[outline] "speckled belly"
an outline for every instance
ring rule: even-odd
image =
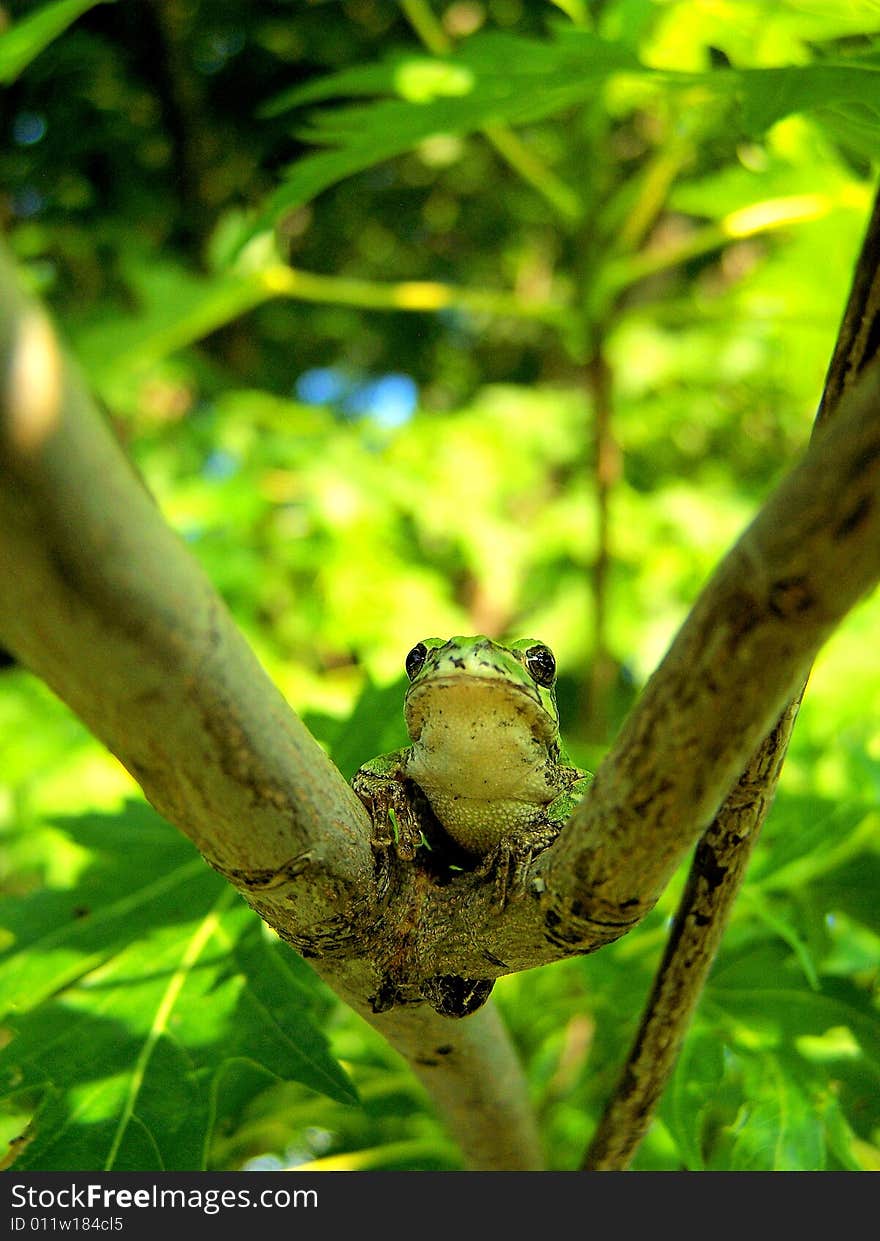
[[[546,813],[546,806],[512,799],[504,799],[488,801],[451,795],[425,790],[435,815],[449,835],[460,847],[474,854],[485,854],[513,832],[538,824]]]

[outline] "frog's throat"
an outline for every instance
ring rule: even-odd
[[[526,723],[535,738],[549,747],[558,740],[558,720],[541,699],[536,688],[533,692],[525,685],[495,677],[482,677],[469,672],[438,675],[412,686],[406,695],[404,712],[408,732],[414,742],[418,741],[430,713],[442,709],[443,695],[448,696],[449,705],[464,716],[470,711],[476,716],[484,716],[488,710],[487,703],[500,712],[507,709]],[[468,698],[473,698],[473,704],[468,704]]]

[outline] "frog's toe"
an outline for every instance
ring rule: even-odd
[[[525,887],[525,880],[528,867],[556,838],[559,829],[555,826],[547,825],[517,833],[498,843],[481,861],[475,872],[480,876],[493,876],[495,886],[496,900],[500,909],[504,908],[512,892]]]

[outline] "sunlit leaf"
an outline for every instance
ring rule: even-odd
[[[761,134],[779,119],[792,113],[835,105],[854,103],[871,110],[873,124],[880,130],[880,65],[848,62],[835,64],[820,63],[774,69],[741,70],[737,76],[737,87],[742,109],[743,124],[748,133]]]
[[[356,1100],[349,1081],[330,1054],[315,1017],[324,1001],[311,970],[264,928],[236,894],[157,817],[142,809],[127,815],[66,825],[82,844],[94,844],[99,861],[78,892],[92,902],[72,924],[58,926],[47,934],[40,895],[5,904],[5,926],[16,938],[3,963],[11,1008],[6,1020],[8,1044],[0,1052],[0,1091],[10,1107],[31,1108],[34,1115],[21,1144],[16,1166],[42,1168],[202,1168],[214,1125],[233,1121],[259,1081],[295,1080],[345,1103]]]

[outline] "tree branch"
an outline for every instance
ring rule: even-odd
[[[499,912],[492,884],[468,872],[441,883],[420,865],[374,862],[360,804],[266,677],[184,546],[167,528],[73,377],[66,376],[43,321],[14,292],[8,273],[0,308],[0,350],[15,359],[6,386],[0,526],[2,564],[17,593],[0,598],[0,638],[53,687],[130,769],[158,809],[186,832],[272,926],[313,960],[332,959],[337,985],[378,1007],[390,980],[398,1003],[421,1003],[424,981],[453,974],[483,980],[602,945],[636,924],[652,907],[670,875],[707,825],[832,629],[880,576],[880,434],[874,416],[880,380],[869,372],[844,400],[840,416],[818,438],[711,580],[598,772],[590,794],[557,840],[533,865],[525,891]],[[41,375],[41,386],[27,383],[29,365]]]
[[[426,1008],[375,1013],[367,998],[377,985],[373,940],[359,943],[358,928],[376,928],[388,898],[387,875],[375,867],[368,819],[361,804],[260,667],[207,578],[164,521],[60,353],[47,320],[18,290],[9,262],[0,253],[0,632],[3,641],[69,705],[130,771],[156,809],[191,838],[210,864],[229,879],[268,923],[305,952],[335,991],[377,1027],[420,1076],[474,1168],[538,1168],[542,1161],[524,1084],[509,1038],[491,1008],[472,1023],[453,1023]]]
[[[306,926],[314,919],[316,903],[362,896],[371,889],[372,859],[361,805],[263,671],[214,590],[176,535],[169,529],[60,353],[46,317],[19,294],[6,263],[0,266],[0,353],[3,363],[0,514],[0,567],[6,587],[0,597],[0,622],[6,644],[63,699],[126,766],[158,810],[188,834],[210,863],[246,893],[267,892],[295,874],[310,871],[300,914]]]
[[[628,1167],[648,1128],[676,1061],[744,877],[750,857],[773,800],[804,689],[805,683],[754,756],[699,844],[659,970],[636,1037],[615,1090],[600,1121],[585,1158],[585,1170],[619,1170]],[[853,284],[824,386],[816,428],[834,414],[844,391],[851,387],[876,352],[880,333],[880,196],[879,192],[854,275]]]
[[[571,947],[594,945],[598,935],[612,940],[641,919],[652,906],[682,858],[684,837],[692,833],[691,844],[707,827],[752,754],[802,685],[813,657],[840,620],[880,578],[880,368],[874,364],[843,399],[839,415],[817,435],[800,465],[786,478],[710,580],[598,772],[593,787],[555,843],[536,863],[547,890],[542,899],[549,921],[564,926]]]
[[[643,1138],[671,1074],[719,946],[754,847],[774,795],[797,712],[797,704],[791,705],[761,746],[714,821],[700,841],[641,1023],[618,1083],[597,1128],[583,1163],[589,1172],[627,1169]]]

